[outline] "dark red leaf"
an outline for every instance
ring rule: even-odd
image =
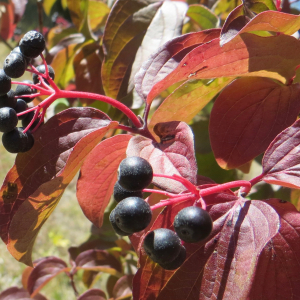
[[[116,283],[113,290],[113,297],[116,299],[122,299],[126,297],[128,297],[132,295],[132,281],[134,276],[132,275],[126,275],[122,277],[116,282]]]
[[[180,62],[176,69],[172,69],[172,73],[154,85],[147,97],[147,103],[151,103],[153,99],[163,91],[172,85],[178,82],[194,79],[198,79],[222,77],[253,76],[258,76],[274,78],[284,83],[288,83],[294,75],[296,66],[300,65],[300,57],[296,55],[300,50],[300,41],[293,37],[282,34],[277,36],[267,37],[262,37],[248,33],[243,33],[230,42],[221,47],[218,38],[197,47],[188,53]]]
[[[299,96],[300,98],[300,84],[295,84],[288,86],[284,86],[268,78],[253,77],[237,79],[226,87],[221,93],[215,103],[211,115],[209,129],[211,145],[216,159],[218,163],[222,168],[229,169],[240,167],[267,149],[267,148],[276,135],[290,125],[296,120],[300,107]]]
[[[149,259],[141,246],[139,252],[141,265],[134,279],[133,286],[133,293],[134,299],[144,300],[153,299],[157,300],[170,299],[174,300],[209,299],[232,299],[234,292],[234,299],[247,299],[253,288],[253,280],[255,276],[258,260],[267,243],[278,233],[280,221],[277,213],[272,206],[273,202],[268,201],[264,202],[255,200],[249,201],[240,198],[238,204],[234,205],[235,201],[216,204],[207,208],[214,222],[213,230],[208,240],[194,244],[184,243],[187,251],[187,259],[181,267],[174,271],[167,271],[163,269]],[[172,223],[175,216],[182,208],[194,204],[190,201],[170,206],[163,211],[154,223],[151,230],[163,227],[173,229]],[[293,213],[289,205],[287,212]],[[269,297],[264,299],[277,299]],[[250,298],[255,300],[261,298]]]
[[[135,80],[135,86],[136,90],[141,98],[146,101],[147,96],[153,86],[164,78],[176,68],[185,55],[197,46],[203,43],[205,43],[219,37],[220,33],[220,29],[212,29],[195,33],[191,33],[183,35],[174,39],[170,41],[165,44],[153,54],[149,58],[142,66],[140,70],[136,75]]]
[[[32,298],[31,297],[30,295],[25,289],[16,287],[12,287],[4,291],[0,294],[0,300],[29,300],[33,299],[38,300],[47,300],[47,298],[40,294],[39,294]]]
[[[30,274],[27,284],[27,289],[31,296],[34,297],[47,283],[58,275],[63,272],[68,272],[71,270],[64,261],[56,257],[52,256],[53,257],[47,257],[41,260],[36,264],[34,268]]]
[[[300,158],[299,154],[300,136],[300,120],[297,120],[293,125],[287,128],[276,137],[272,142],[266,151],[262,162],[263,170],[263,179],[264,181],[272,184],[276,184],[292,188],[300,188]]]
[[[174,122],[159,123],[154,127],[154,131],[160,139],[160,143],[154,142],[147,138],[140,136],[136,136],[131,139],[128,145],[127,156],[139,156],[148,160],[152,166],[154,173],[170,175],[177,174],[187,179],[194,184],[196,183],[197,170],[197,166],[195,158],[194,149],[193,133],[187,124],[180,122],[172,121]],[[157,177],[153,177],[153,183],[156,185],[165,190],[176,193],[179,193],[187,189],[182,184],[174,180]]]
[[[106,295],[102,290],[98,289],[90,289],[77,298],[77,300],[107,300]]]
[[[133,137],[130,135],[117,135],[103,141],[99,144],[90,152],[82,166],[79,179],[77,183],[77,198],[81,208],[88,219],[97,227],[101,227],[103,220],[104,211],[110,200],[117,177],[117,170],[120,163],[126,156],[126,151],[129,140]]]
[[[0,35],[3,40],[6,40],[12,38],[14,31],[16,27],[16,24],[14,24],[14,17],[15,19],[14,12],[14,5],[10,2],[12,1],[2,1],[0,4],[1,11],[0,16]]]

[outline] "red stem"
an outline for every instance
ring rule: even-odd
[[[176,197],[179,195],[177,194],[169,193],[165,191],[161,190],[149,189],[143,189],[143,192],[154,193],[161,194],[167,196],[171,198]]]
[[[265,175],[266,174],[262,174],[258,176],[249,181],[251,183],[251,187],[252,186],[261,181]]]
[[[177,197],[169,200],[165,200],[158,203],[152,206],[151,207],[152,212],[155,209],[165,206],[178,203],[179,202],[188,201],[186,200],[191,200],[195,199],[196,201],[196,196],[189,193],[190,194],[179,196]]]

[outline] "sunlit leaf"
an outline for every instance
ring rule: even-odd
[[[106,297],[106,293],[99,289],[89,289],[84,293],[80,295],[77,299],[78,300],[104,300],[108,299]]]
[[[53,6],[56,1],[57,0],[44,0],[43,3],[43,8],[46,14],[49,15],[50,15],[51,10]]]
[[[10,3],[3,2],[5,1],[0,1],[0,35],[2,39],[6,41],[6,40],[11,38],[13,36],[15,28],[16,28],[16,24],[14,24],[14,8],[13,4],[9,1],[8,2]]]
[[[104,26],[105,22],[110,11],[109,7],[103,2],[92,0],[90,0],[88,6],[88,11],[89,23],[91,27],[92,30],[96,30],[100,28],[102,26]]]
[[[47,300],[47,298],[40,294],[36,295],[35,297],[31,298],[29,293],[25,289],[16,287],[12,287],[10,288],[5,290],[1,292],[0,296],[0,300],[29,300],[33,299],[38,300]]]
[[[117,135],[103,141],[94,148],[88,155],[81,169],[79,179],[77,183],[77,197],[79,204],[85,215],[96,227],[101,227],[103,220],[104,211],[108,204],[112,194],[114,185],[117,179],[117,170],[121,161],[126,157],[126,151],[129,140],[133,137],[130,135]]]
[[[289,126],[295,121],[300,110],[300,104],[299,100],[300,92],[300,84],[285,86],[267,78],[253,77],[248,77],[235,80],[222,91],[215,103],[211,114],[209,130],[211,145],[216,159],[218,163],[222,168],[229,169],[236,168],[245,164],[267,149],[267,148],[276,135]]]

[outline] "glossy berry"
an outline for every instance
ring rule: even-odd
[[[16,47],[9,53],[16,53],[21,54],[23,55],[25,60],[26,60],[27,64],[27,65],[31,63],[31,58],[27,57],[24,55],[23,54],[20,49],[20,47]]]
[[[182,248],[181,242],[179,238],[175,232],[169,229],[164,228],[160,228],[149,232],[146,236],[143,243],[143,246],[146,253],[153,261],[158,263],[162,265],[172,262],[179,254]]]
[[[125,189],[117,182],[116,183],[114,187],[113,195],[116,202],[119,202],[126,198],[131,197],[138,197],[142,198],[143,194],[142,191],[129,191]]]
[[[22,112],[28,109],[28,106],[26,102],[22,99],[17,99],[17,102],[15,108],[14,106],[14,110],[15,110],[17,114]],[[25,119],[27,116],[27,114],[25,114],[17,117],[19,118],[17,119],[21,120]]]
[[[127,190],[132,191],[136,191],[141,190],[148,186],[152,181],[153,175],[153,171],[152,167],[148,161],[140,157],[133,156],[126,158],[120,163],[118,171],[118,181],[121,186]]]
[[[15,108],[15,107],[17,103],[17,99],[15,97],[15,92],[12,90],[10,90],[7,94],[3,95],[0,96],[0,108],[6,107]]]
[[[54,81],[55,75],[55,73],[53,68],[49,65],[48,66],[48,70],[50,78],[52,78]],[[45,65],[43,64],[36,67],[36,68],[41,74],[45,74],[46,73],[45,69]],[[39,83],[39,79],[38,75],[34,73],[32,76],[34,84],[35,84]],[[48,84],[49,84],[46,80],[44,81]]]
[[[184,241],[190,243],[195,243],[203,240],[207,238],[210,234],[212,230],[213,223],[211,218],[208,212],[198,207],[194,206],[190,206],[183,209],[175,216],[174,221],[174,228],[179,237]]]
[[[3,95],[7,94],[10,91],[11,87],[11,78],[5,73],[3,69],[0,69],[0,96]]]
[[[36,31],[28,31],[23,37],[20,41],[19,46],[21,51],[25,56],[30,58],[34,58],[38,56],[42,53],[45,48],[45,41],[44,36],[40,33]]]
[[[18,118],[16,113],[14,109],[8,107],[4,107],[0,109],[0,132],[7,132],[11,131],[16,127],[18,122]]]
[[[131,234],[129,233],[127,233],[121,230],[118,226],[115,219],[115,210],[113,209],[110,214],[109,219],[112,226],[114,230],[117,234],[123,236],[127,236]]]
[[[168,263],[163,263],[159,264],[161,267],[167,270],[174,270],[178,268],[183,264],[186,259],[186,251],[185,247],[181,245],[181,248],[179,253],[177,257],[172,261]]]
[[[151,221],[152,217],[152,212],[150,206],[144,199],[137,197],[128,197],[117,204],[114,210],[115,212],[115,221],[118,227],[123,231],[131,234],[132,233],[138,232],[144,229],[148,226]]]
[[[29,86],[25,85],[18,84],[15,91],[15,95],[19,97],[18,98],[22,99],[26,102],[28,103],[32,101],[35,98],[33,97],[21,97],[24,95],[30,95],[34,93],[36,91]],[[33,82],[29,80],[24,80],[23,83],[33,84]]]
[[[6,74],[7,75],[12,78],[18,78],[22,76],[24,74],[27,67],[27,63],[23,55],[15,52],[11,52],[5,59],[3,69]]]
[[[26,133],[23,133],[23,128],[16,128],[11,131],[3,134],[2,139],[2,141],[3,145],[8,152],[13,153],[26,152],[30,150],[33,147],[34,143],[34,139],[31,133],[27,131]]]

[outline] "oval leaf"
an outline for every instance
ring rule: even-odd
[[[299,96],[300,98],[300,85],[296,84],[288,86],[283,86],[270,79],[264,78],[242,78],[236,80],[226,87],[219,96],[216,101],[211,114],[209,129],[211,145],[218,164],[225,169],[229,169],[236,168],[245,164],[267,149],[267,148],[276,135],[290,125],[296,120],[300,107]]]
[[[117,177],[117,170],[121,161],[126,157],[126,151],[129,140],[133,137],[130,135],[117,135],[103,141],[99,144],[90,152],[82,166],[77,184],[77,197],[79,204],[85,215],[96,227],[101,227],[103,220],[104,211],[110,200]]]
[[[98,289],[90,289],[84,293],[79,297],[78,296],[77,300],[107,300],[106,295],[102,290]]]
[[[33,299],[38,300],[47,300],[47,298],[40,294],[36,295],[35,297],[31,298],[30,294],[25,289],[16,287],[12,287],[0,293],[0,300],[29,300]]]

